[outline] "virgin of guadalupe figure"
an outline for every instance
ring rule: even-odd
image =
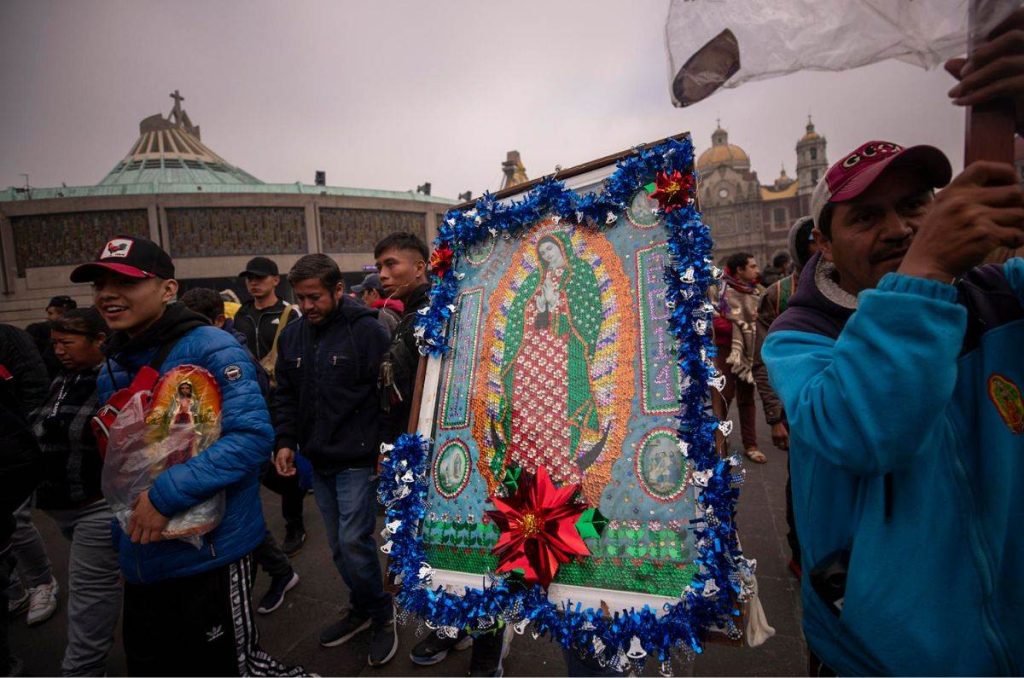
[[[599,287],[593,269],[573,253],[568,234],[557,232],[541,237],[536,246],[538,269],[529,274],[517,292],[507,316],[500,374],[500,396],[497,420],[490,426],[494,452],[489,468],[497,479],[509,462],[515,462],[532,473],[542,464],[557,485],[580,482],[587,467],[597,459],[604,441],[600,439],[601,424],[591,382],[591,368],[603,317]]]
[[[167,457],[166,467],[187,461],[193,456],[200,437],[198,427],[201,421],[199,400],[194,396],[192,383],[186,379],[178,384],[176,393],[167,410],[165,417],[165,422],[168,428],[168,438],[176,449]]]

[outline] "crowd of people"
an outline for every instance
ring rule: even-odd
[[[311,489],[350,605],[342,616],[324,620],[318,642],[328,648],[368,632],[368,665],[386,665],[398,650],[394,605],[378,555],[374,482],[380,445],[407,430],[420,358],[413,325],[428,300],[428,246],[415,234],[395,232],[376,244],[376,271],[348,292],[337,264],[324,254],[303,255],[286,274],[296,305],[279,298],[280,272],[272,259],[254,257],[240,274],[250,297],[230,318],[220,292],[197,287],[180,295],[173,260],[157,243],[120,235],[71,273],[71,281],[92,284],[93,305],[80,309],[70,297],[54,297],[46,307],[47,321],[24,330],[0,324],[0,587],[10,615],[0,615],[0,668],[15,676],[22,666],[8,644],[8,617],[24,613],[28,625],[41,624],[57,611],[60,587],[33,518],[33,506],[51,517],[68,543],[67,639],[61,669],[66,675],[103,675],[120,615],[127,668],[131,675],[301,675],[305,668],[286,664],[262,649],[254,613],[272,614],[301,580],[290,559],[305,543],[304,498]],[[754,393],[759,393],[774,446],[788,451],[791,570],[800,578],[811,674],[1019,674],[1024,668],[1024,529],[1024,505],[1016,484],[1024,479],[1024,258],[985,264],[994,251],[1024,246],[1024,193],[1012,166],[976,161],[957,176],[939,149],[872,140],[847,153],[822,176],[811,199],[811,214],[793,223],[788,261],[777,257],[768,280],[748,252],[730,256],[716,302],[714,412],[724,420],[734,397],[738,403],[743,453],[754,463],[768,462],[756,442]],[[202,370],[220,394],[216,406],[206,402],[198,377],[170,384],[177,402],[167,416],[168,430],[206,423],[203,435],[185,436],[184,459],[152,471],[126,514],[114,505],[105,472],[128,439],[121,414],[161,396],[161,383],[184,366]],[[1020,11],[988,45],[946,67],[961,81],[950,94],[961,105],[1010,98],[1024,132],[1024,85],[1020,84],[1024,15]],[[411,650],[411,661],[427,666],[472,645],[474,675],[500,675],[511,637],[506,625],[483,632],[430,633]],[[215,497],[222,498],[217,525],[180,540],[166,537],[172,519]],[[281,495],[285,532],[280,546],[262,519],[261,485]],[[252,604],[256,568],[265,569],[271,582],[255,608]]]
[[[67,642],[61,668],[67,675],[103,675],[122,609],[127,668],[132,675],[300,675],[304,667],[283,664],[262,650],[251,604],[257,567],[271,580],[254,611],[274,613],[301,579],[290,560],[305,544],[304,497],[311,490],[321,514],[333,560],[349,595],[349,609],[339,618],[325,621],[318,641],[327,648],[369,630],[368,664],[379,667],[392,659],[398,647],[394,607],[379,561],[375,529],[378,510],[373,484],[381,443],[406,431],[420,356],[414,334],[415,313],[427,303],[429,247],[415,234],[395,232],[378,243],[375,253],[378,271],[347,291],[337,264],[324,254],[302,256],[286,275],[297,305],[278,297],[281,277],[275,261],[256,256],[239,275],[251,297],[229,317],[222,292],[195,287],[179,295],[173,260],[155,242],[121,235],[109,241],[96,260],[74,269],[71,281],[92,283],[94,306],[80,309],[70,297],[57,297],[48,304],[45,341],[37,324],[31,333],[0,324],[0,374],[3,378],[4,436],[12,451],[4,462],[3,565],[0,576],[10,616],[25,612],[28,625],[40,624],[56,612],[59,588],[41,536],[32,521],[32,506],[49,513],[70,543]],[[220,387],[219,437],[201,453],[159,470],[134,502],[128,522],[118,520],[104,493],[104,455],[121,444],[116,418],[137,393],[158,394],[157,378],[184,364],[205,369]],[[473,670],[478,675],[499,675],[509,636],[505,627],[454,639],[431,633],[411,650],[411,661],[426,665],[442,661],[451,649],[474,645]],[[170,519],[216,493],[224,493],[223,517],[197,546],[164,536]],[[286,531],[280,546],[263,521],[260,484],[279,494]],[[184,423],[201,421],[205,406],[191,381],[177,395],[188,400]],[[7,646],[5,628],[0,663],[15,675],[20,665]],[[44,358],[48,353],[60,366],[50,374]]]

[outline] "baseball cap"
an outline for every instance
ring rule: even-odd
[[[811,198],[811,212],[815,226],[820,228],[821,217],[828,204],[850,201],[863,194],[886,169],[895,165],[916,167],[935,189],[946,185],[952,177],[952,167],[943,152],[933,146],[921,145],[905,148],[892,142],[875,140],[867,142],[832,165],[816,186]]]
[[[129,236],[117,236],[106,243],[94,261],[77,267],[71,272],[70,280],[75,283],[92,282],[105,271],[111,271],[131,278],[151,278],[174,279],[175,269],[170,256],[158,245],[151,240]]]
[[[238,277],[246,277],[250,275],[257,277],[263,277],[275,275],[279,275],[279,269],[274,261],[265,257],[253,257],[247,264],[244,270],[238,274]]]
[[[367,289],[378,290],[378,291],[382,290],[382,286],[379,275],[374,273],[365,276],[361,283],[352,287],[352,291],[356,293],[360,293]]]

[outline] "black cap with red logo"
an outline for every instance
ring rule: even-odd
[[[92,262],[80,265],[72,271],[70,278],[74,283],[92,282],[105,271],[109,271],[133,278],[150,278],[173,279],[175,275],[175,269],[171,258],[159,245],[147,239],[128,236],[117,236],[106,243],[96,259]]]

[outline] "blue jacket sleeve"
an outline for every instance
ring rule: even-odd
[[[179,364],[193,364],[204,368],[214,375],[222,392],[221,434],[219,439],[203,452],[184,463],[172,466],[157,477],[149,492],[150,499],[156,509],[165,516],[172,516],[212,496],[221,490],[259,472],[260,467],[269,459],[273,437],[266,405],[261,394],[253,364],[245,349],[227,333],[211,327],[202,327],[183,339],[189,351],[184,360],[174,360]],[[230,380],[225,376],[228,366],[239,368],[241,376]],[[233,368],[227,374],[236,375]]]
[[[762,352],[774,388],[782,399],[794,440],[833,464],[857,475],[884,474],[915,459],[926,428],[937,424],[953,393],[957,376],[956,362],[966,328],[966,310],[956,303],[956,290],[952,285],[896,274],[887,274],[876,289],[861,293],[858,308],[836,340],[813,333],[789,330],[774,332],[767,337]]]
[[[1024,304],[1024,257],[1015,257],[1007,261],[1004,265],[1004,274],[1012,290],[1017,294],[1020,299],[1022,304]]]

